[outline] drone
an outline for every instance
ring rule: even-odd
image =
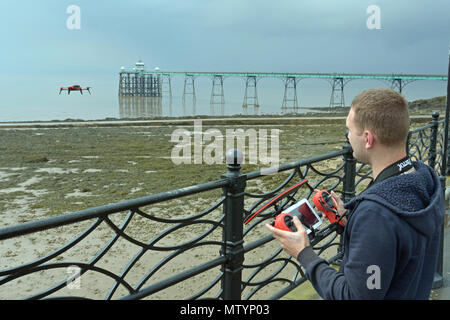
[[[69,95],[71,91],[80,91],[81,94],[83,94],[83,90],[87,90],[91,95],[90,88],[92,87],[82,87],[79,85],[72,85],[66,88],[62,87],[60,87],[59,95],[63,90],[67,90],[68,92]]]

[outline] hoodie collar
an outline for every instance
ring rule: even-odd
[[[416,172],[399,176],[387,178],[361,193],[345,204],[345,208],[353,211],[362,200],[369,200],[375,202],[384,207],[402,219],[406,221],[416,229],[426,235],[431,235],[434,231],[440,216],[444,211],[444,205],[443,194],[439,179],[435,171],[423,163],[417,162],[411,162],[416,169]]]

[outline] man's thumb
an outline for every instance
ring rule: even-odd
[[[334,192],[335,191],[331,191],[331,194],[335,207],[340,199],[341,200]]]
[[[298,216],[294,216],[293,220],[294,224],[296,227],[298,231],[303,229],[304,231],[304,227],[303,225],[299,219]]]

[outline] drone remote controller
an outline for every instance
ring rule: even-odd
[[[295,216],[296,216],[306,229],[307,234],[314,234],[314,230],[316,230],[322,223],[320,216],[316,213],[312,207],[306,199],[303,199],[298,201],[288,208],[276,216],[272,224],[275,228],[286,231],[296,232],[297,230],[293,220]]]

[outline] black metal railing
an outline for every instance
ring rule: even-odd
[[[333,190],[346,201],[362,191],[372,179],[370,168],[354,159],[348,142],[341,150],[278,166],[276,174],[265,175],[260,171],[242,173],[236,158],[232,157],[226,172],[219,180],[140,198],[57,216],[0,229],[0,299],[82,298],[87,299],[279,299],[306,280],[303,267],[286,254],[263,226],[285,207],[302,198],[311,198],[315,188]],[[412,159],[429,163],[441,177],[442,185],[445,191],[445,174],[442,166],[444,151],[444,123],[435,112],[432,121],[427,125],[410,131],[408,138],[408,152]],[[338,264],[342,255],[340,234],[333,233],[314,246],[315,250],[331,263]],[[257,211],[266,201],[290,186],[307,178],[307,183],[292,195],[258,216],[249,224],[244,226],[243,219]],[[436,274],[442,278],[442,258]],[[17,246],[27,251],[16,251]],[[65,240],[66,245],[58,245]]]

